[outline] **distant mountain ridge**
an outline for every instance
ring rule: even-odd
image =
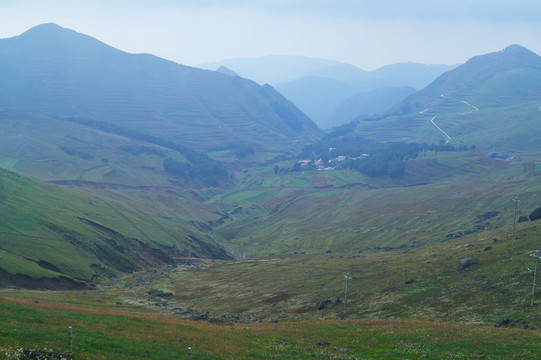
[[[160,136],[199,149],[205,150],[232,143],[247,144],[257,149],[273,149],[287,146],[295,141],[309,142],[320,137],[322,133],[311,120],[270,86],[262,87],[248,80],[180,65],[148,54],[129,54],[113,48],[89,36],[52,24],[44,24],[35,27],[16,37],[0,40],[0,108],[59,117],[85,117],[107,122]]]
[[[384,66],[374,71],[368,71],[362,70],[352,65],[336,61],[298,56],[290,56],[271,55],[252,59],[232,59],[199,65],[204,68],[215,69],[224,66],[234,71],[241,76],[251,79],[262,84],[267,83],[271,84],[314,120],[322,129],[331,128],[345,123],[353,119],[352,113],[360,107],[348,100],[355,98],[379,88],[397,88],[410,87],[418,90],[423,88],[441,74],[456,67],[448,65],[429,65],[413,63],[401,63]],[[381,97],[374,101],[380,105],[376,112],[382,113],[402,99],[395,96],[401,92],[395,92],[393,97],[387,98],[387,93],[382,91],[371,94],[370,99],[374,100],[375,93]],[[374,112],[374,108],[361,111],[354,115],[369,114]],[[339,114],[348,114],[345,118]],[[370,100],[361,100],[362,103]],[[352,106],[347,110],[343,109]]]
[[[410,96],[392,108],[384,115],[370,121],[358,118],[353,126],[356,132],[380,140],[411,140],[429,142],[446,141],[441,129],[447,133],[452,144],[481,146],[488,149],[512,151],[532,151],[541,148],[538,139],[541,133],[541,57],[520,45],[512,45],[500,51],[473,57],[464,64],[440,76],[424,89]],[[437,122],[439,129],[430,120]]]

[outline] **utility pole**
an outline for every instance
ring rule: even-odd
[[[514,205],[514,211],[513,228],[513,232],[512,236],[515,237],[515,227],[516,219],[517,203],[521,201],[515,196],[513,199]]]
[[[535,290],[536,286],[536,280],[538,260],[541,258],[540,252],[541,254],[541,250],[537,250],[533,253],[529,255],[536,258],[536,261],[534,273],[533,287],[532,294],[531,306],[533,307],[534,305]]]
[[[344,275],[346,282],[345,294],[344,311],[345,314],[347,308],[347,304],[348,286],[348,280],[349,280],[353,279],[349,276],[349,273],[345,274],[347,275]]]

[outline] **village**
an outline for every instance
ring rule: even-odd
[[[333,158],[326,160],[321,158],[317,160],[300,160],[295,164],[295,168],[300,167],[301,170],[305,170],[314,168],[319,171],[330,171],[335,170],[338,166],[338,164],[347,160],[361,160],[370,156],[367,154],[362,154],[357,157],[350,157],[342,155],[337,156]],[[329,147],[329,153],[331,153],[337,149],[333,147]]]

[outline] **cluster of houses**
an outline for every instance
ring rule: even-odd
[[[321,159],[315,161],[315,166],[318,171],[331,171],[335,169],[339,163],[348,160],[358,160],[363,159],[369,156],[368,154],[362,154],[357,157],[350,157],[342,155],[329,159],[326,164],[325,161]],[[299,162],[302,168],[309,166],[312,162],[312,160],[300,160]],[[337,149],[332,147],[329,149],[329,153]]]

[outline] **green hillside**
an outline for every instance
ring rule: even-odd
[[[350,170],[289,172],[276,174],[269,168],[254,169],[245,175],[251,179],[242,186],[219,195],[213,200],[234,219],[216,232],[235,248],[252,256],[263,254],[291,254],[295,252],[321,253],[328,249],[333,251],[370,251],[403,247],[412,248],[441,242],[455,235],[509,226],[512,222],[512,197],[517,196],[522,200],[520,210],[526,215],[541,204],[541,196],[538,190],[540,175],[535,169],[539,160],[534,153],[512,163],[485,159],[486,152],[473,151],[458,153],[440,153],[428,152],[406,162],[405,174],[397,179],[368,177]],[[498,212],[484,221],[480,221],[485,213]],[[281,164],[284,168],[293,166],[290,162]]]
[[[541,101],[541,57],[518,45],[513,45],[499,52],[475,57],[457,68],[442,75],[424,89],[412,95],[397,105],[385,116],[372,119],[357,119],[354,130],[364,136],[383,141],[402,140],[429,142],[444,142],[448,140],[444,132],[450,137],[449,143],[453,145],[474,145],[490,150],[524,152],[540,150],[539,141],[541,112],[539,108]],[[440,130],[431,121],[435,121]]]
[[[13,285],[34,288],[48,287],[52,288],[81,287],[90,282],[110,277],[121,272],[128,272],[147,267],[175,263],[174,258],[189,254],[206,258],[228,258],[226,252],[205,233],[198,229],[196,224],[183,218],[180,214],[167,218],[141,208],[134,208],[120,202],[31,179],[6,170],[0,170],[0,186],[1,192],[0,213],[3,220],[0,226],[1,241],[0,246],[0,278],[2,287]]]

